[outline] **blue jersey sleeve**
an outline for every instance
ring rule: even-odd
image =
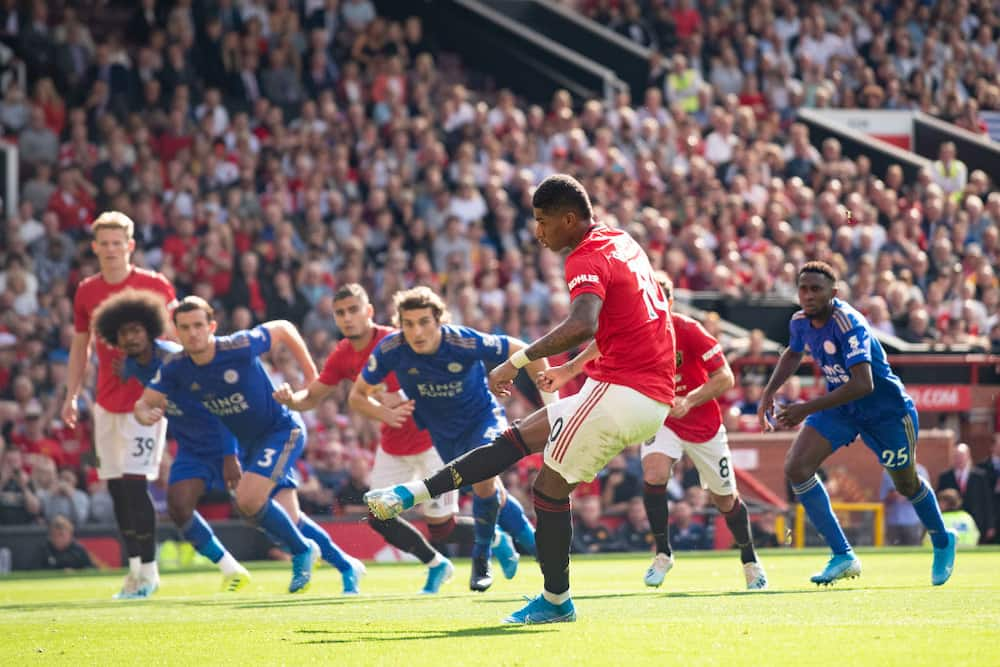
[[[395,336],[386,336],[374,349],[361,373],[361,378],[370,385],[377,385],[383,382],[386,376],[394,369],[392,355],[391,351],[386,352],[386,341],[393,341],[390,345],[396,346]]]
[[[177,364],[173,363],[163,363],[147,384],[148,387],[165,395],[170,396],[177,388],[176,370]]]
[[[488,334],[468,327],[449,326],[444,331],[444,340],[450,345],[451,355],[458,359],[466,361],[481,361],[489,365],[495,365],[506,361],[509,355],[509,336]]]
[[[790,322],[789,328],[790,332],[789,347],[794,353],[804,353],[805,345],[801,332],[801,323],[804,322],[808,323],[808,319],[804,317],[799,318],[797,312]]]
[[[862,325],[845,332],[837,332],[844,359],[844,366],[848,369],[855,365],[862,363],[872,363],[871,336],[868,328]]]
[[[262,326],[257,326],[252,329],[238,331],[228,336],[216,338],[217,352],[227,357],[249,359],[260,356],[271,349],[271,336],[268,330]]]

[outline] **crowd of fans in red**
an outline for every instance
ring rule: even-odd
[[[1000,346],[999,290],[994,269],[1000,259],[1000,195],[988,174],[968,170],[952,155],[910,183],[898,167],[876,175],[866,158],[847,159],[833,139],[816,148],[794,114],[799,107],[854,106],[925,109],[975,130],[977,109],[998,107],[996,18],[987,2],[717,2],[583,0],[579,9],[655,50],[649,89],[641,100],[576,100],[557,90],[547,106],[528,105],[507,90],[472,89],[458,57],[442,52],[416,17],[394,22],[378,15],[371,0],[143,1],[113,30],[97,31],[92,7],[39,1],[0,3],[0,61],[25,64],[26,82],[4,72],[0,120],[6,140],[19,146],[22,176],[18,212],[5,221],[0,277],[0,417],[5,448],[0,472],[0,525],[64,513],[77,523],[112,520],[108,494],[87,465],[91,453],[89,421],[70,431],[57,419],[70,341],[73,286],[97,270],[86,230],[98,210],[123,210],[137,223],[135,264],[163,271],[181,294],[197,294],[218,305],[222,332],[281,317],[297,323],[319,362],[337,339],[331,300],[336,285],[357,280],[370,290],[379,321],[388,321],[387,304],[395,290],[423,283],[442,291],[456,323],[533,340],[566,314],[568,306],[560,259],[533,241],[530,188],[549,173],[569,172],[585,183],[601,221],[629,228],[679,288],[743,296],[774,294],[794,299],[796,268],[811,258],[831,262],[845,278],[840,291],[881,330],[914,342]],[[313,510],[357,508],[377,430],[348,413],[342,394],[307,416],[310,432],[302,495]],[[740,386],[725,398],[730,429],[751,428],[767,364],[742,367]],[[735,357],[762,355],[762,336],[729,341],[711,315],[706,323]],[[627,514],[631,493],[614,491],[613,468],[590,493]],[[276,356],[274,379],[297,381],[290,359]],[[507,475],[514,492],[523,492],[530,464]],[[676,499],[698,485],[679,465]],[[803,387],[793,380],[783,398],[794,401]],[[508,407],[512,419],[528,409],[519,399]],[[620,462],[635,477],[634,456]]]

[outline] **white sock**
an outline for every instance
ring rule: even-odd
[[[140,574],[141,564],[141,556],[134,556],[128,558],[129,570],[129,574],[137,578]]]
[[[408,490],[414,496],[414,505],[430,500],[432,496],[422,480],[418,480],[401,485]]]
[[[427,563],[427,567],[435,567],[443,563],[444,561],[443,557],[439,552],[435,552],[435,554],[431,561]]]
[[[149,580],[154,580],[158,579],[158,570],[156,560],[148,563],[141,563],[140,567],[139,576],[144,579]]]
[[[547,601],[554,605],[560,605],[570,599],[570,592],[568,588],[564,593],[559,594],[555,594],[543,589],[542,594]]]
[[[222,557],[217,563],[219,566],[223,575],[231,575],[244,570],[238,561],[232,556],[230,552],[225,551]]]

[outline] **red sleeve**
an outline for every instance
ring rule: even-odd
[[[74,296],[74,328],[77,333],[88,333],[90,329],[90,311],[89,304],[86,303],[85,293],[83,289],[78,289]]]
[[[609,273],[607,265],[600,256],[592,254],[580,256],[571,256],[567,259],[565,269],[566,282],[570,292],[571,301],[582,294],[587,293],[595,294],[603,300],[606,296],[606,291],[609,280]]]
[[[710,374],[726,365],[726,360],[720,343],[698,322],[694,322],[685,327],[685,335],[690,337],[692,350],[698,355]]]
[[[320,382],[328,386],[333,386],[345,379],[351,379],[348,374],[344,372],[343,364],[340,363],[342,357],[338,353],[339,350],[336,348],[328,357],[318,378]]]

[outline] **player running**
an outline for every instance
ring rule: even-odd
[[[168,513],[177,527],[198,552],[219,566],[223,576],[222,588],[223,592],[236,592],[247,585],[251,578],[246,569],[225,549],[208,524],[196,509],[197,503],[207,490],[233,490],[242,476],[236,440],[220,421],[188,393],[180,393],[177,401],[168,401],[166,409],[168,433],[177,441],[178,453],[171,466],[167,494]],[[145,290],[125,290],[105,300],[93,314],[95,329],[101,340],[114,345],[127,355],[121,374],[123,379],[135,378],[146,386],[159,369],[164,359],[181,351],[183,347],[171,341],[157,340],[166,332],[168,315],[158,294]]]
[[[394,330],[390,327],[376,325],[372,319],[374,310],[363,287],[353,283],[340,287],[334,295],[334,314],[337,326],[344,336],[327,359],[318,378],[305,389],[295,392],[285,383],[274,394],[278,401],[297,411],[311,410],[332,394],[337,385],[345,380],[354,381],[377,344]],[[428,432],[417,427],[412,418],[413,404],[398,398],[399,384],[394,373],[389,373],[385,379],[386,393],[379,395],[380,406],[365,400],[351,406],[363,415],[381,422],[381,440],[371,472],[371,485],[376,487],[418,479],[442,467],[443,462],[433,447]],[[421,593],[436,594],[442,585],[453,576],[453,564],[432,546],[419,530],[400,516],[384,521],[369,515],[369,525],[390,544],[415,556],[428,567],[427,579]],[[473,522],[468,517],[457,531],[458,491],[424,503],[423,508],[432,541],[442,543],[461,534],[472,544]]]
[[[685,453],[695,463],[702,486],[709,490],[713,503],[723,515],[740,551],[747,589],[762,590],[767,588],[767,576],[755,553],[747,507],[737,493],[726,429],[722,423],[722,412],[717,399],[734,385],[734,377],[718,341],[695,319],[670,311],[676,339],[676,399],[669,415],[653,439],[643,443],[641,450],[644,485],[643,499],[651,529],[656,541],[656,554],[644,577],[646,585],[658,588],[674,564],[669,537],[669,513],[666,489],[674,465]],[[557,391],[568,381],[583,371],[586,362],[601,355],[592,342],[585,351],[562,366],[550,369],[539,380],[539,386],[548,391]],[[673,283],[664,272],[656,272],[656,278],[669,304],[673,305]]]
[[[586,365],[588,379],[579,393],[546,406],[504,432],[490,444],[471,451],[426,480],[368,492],[366,499],[374,515],[389,517],[428,498],[498,474],[529,453],[544,451],[544,464],[533,486],[537,521],[537,553],[544,580],[543,592],[505,619],[504,623],[529,624],[575,621],[576,615],[569,588],[569,556],[572,531],[569,495],[579,482],[592,480],[605,464],[626,446],[652,438],[666,418],[674,398],[674,334],[669,315],[669,306],[656,282],[645,252],[626,232],[594,222],[590,200],[582,185],[570,176],[559,174],[548,177],[537,187],[532,200],[537,225],[535,234],[541,244],[555,251],[569,250],[564,271],[572,300],[568,317],[548,334],[513,355],[489,374],[490,389],[500,396],[507,395],[519,368],[594,339],[602,355]]]
[[[834,513],[826,489],[815,473],[819,467],[833,452],[860,437],[877,456],[892,479],[897,490],[910,500],[933,542],[932,585],[942,585],[951,577],[955,561],[956,536],[946,530],[935,495],[927,481],[917,476],[915,453],[919,420],[914,404],[888,363],[884,351],[864,316],[837,297],[836,275],[832,267],[821,261],[806,262],[798,274],[798,296],[802,309],[791,317],[789,347],[784,351],[764,391],[757,413],[761,427],[773,431],[772,419],[784,428],[792,428],[805,421],[785,459],[785,473],[810,519],[834,553],[823,571],[810,578],[816,584],[830,584],[839,579],[860,576],[862,563],[853,552]],[[775,394],[798,367],[806,349],[823,371],[829,392],[813,400],[787,405],[772,415]]]
[[[357,579],[364,573],[364,565],[340,550],[321,527],[299,510],[293,468],[305,444],[305,429],[299,417],[273,399],[273,384],[259,360],[276,342],[285,345],[296,359],[308,383],[316,378],[316,369],[303,340],[292,324],[284,320],[268,322],[248,331],[239,331],[229,336],[217,337],[213,308],[201,298],[188,296],[173,311],[173,321],[184,351],[166,359],[136,404],[135,413],[140,423],[153,424],[164,417],[168,396],[175,401],[186,392],[222,421],[239,443],[244,473],[235,490],[235,502],[241,513],[253,523],[287,546],[292,555],[293,574],[289,587],[291,593],[305,590],[310,582],[313,564],[320,554],[342,573],[345,594],[357,594]]]
[[[446,324],[448,316],[443,300],[427,287],[416,287],[394,295],[397,323],[402,331],[387,335],[374,349],[364,369],[351,389],[350,403],[357,408],[371,402],[370,415],[382,414],[377,397],[380,386],[393,371],[409,399],[405,404],[413,413],[417,425],[429,431],[435,448],[442,458],[449,460],[492,440],[508,426],[504,410],[489,391],[484,363],[495,364],[502,363],[526,345],[522,341],[506,336],[489,335],[472,329]],[[485,591],[492,585],[491,552],[495,551],[506,579],[516,574],[519,555],[510,540],[512,535],[525,551],[534,552],[534,530],[517,500],[505,492],[499,478],[495,474],[467,481],[473,488],[473,510],[475,529],[470,590]],[[547,362],[542,358],[532,363],[531,370],[539,372],[547,368]],[[374,514],[380,520],[391,518]],[[465,484],[455,484],[453,491]]]
[[[165,441],[166,423],[142,425],[132,416],[133,406],[144,390],[137,380],[123,378],[119,372],[124,354],[98,337],[94,342],[97,353],[97,389],[94,410],[94,435],[98,477],[107,480],[117,522],[127,551],[129,571],[115,599],[141,599],[151,596],[159,587],[159,575],[156,560],[156,514],[148,489],[148,481],[157,478]],[[77,287],[74,297],[74,337],[71,344],[66,383],[66,395],[61,414],[64,423],[72,429],[78,421],[78,398],[86,372],[90,346],[93,311],[108,297],[127,288],[151,290],[160,296],[164,305],[170,309],[176,302],[174,289],[163,275],[131,265],[131,255],[135,248],[133,220],[119,211],[108,211],[100,215],[91,225],[93,237],[91,248],[98,260],[100,272],[83,280]]]

